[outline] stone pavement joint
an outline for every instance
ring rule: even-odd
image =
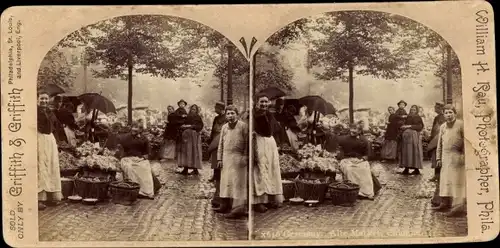
[[[174,163],[166,163],[152,162],[153,169],[159,172],[159,179],[164,185],[155,200],[140,199],[133,206],[125,206],[108,202],[98,204],[94,206],[88,206],[78,203],[65,202],[57,207],[51,207],[39,212],[39,241],[172,241],[231,240],[248,240],[247,219],[235,220],[227,220],[223,216],[212,211],[210,201],[214,192],[214,186],[208,182],[211,175],[211,168],[205,162],[199,176],[190,176],[186,177],[175,173],[176,167]]]

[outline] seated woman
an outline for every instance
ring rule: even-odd
[[[143,198],[154,199],[154,196],[161,187],[160,183],[156,176],[152,172],[150,163],[148,159],[150,152],[150,145],[148,139],[141,134],[141,130],[138,123],[134,123],[131,128],[131,133],[119,138],[117,157],[121,159],[121,169],[124,175],[124,178],[140,184],[139,197]]]
[[[360,135],[361,131],[357,125],[351,125],[349,135],[346,135],[339,137],[338,143],[340,150],[339,154],[337,156],[340,162],[340,169],[344,180],[348,180],[360,186],[359,196],[364,198],[373,199],[380,189],[381,187],[379,182],[372,172],[368,159],[371,152],[371,146],[366,138]]]

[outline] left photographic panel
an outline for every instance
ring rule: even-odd
[[[226,37],[209,27],[191,20],[163,15],[126,15],[100,21],[70,33],[51,48],[42,60],[37,74],[38,209],[39,241],[62,241],[69,242],[92,241],[179,241],[247,240],[248,140],[247,112],[249,99],[249,64],[246,58]]]

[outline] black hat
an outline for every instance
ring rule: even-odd
[[[409,105],[403,100],[402,100],[397,103],[398,107],[401,103],[404,103],[405,106]]]
[[[439,102],[437,102],[436,101],[435,106],[440,107],[444,107],[444,104]]]
[[[179,100],[177,104],[180,105],[180,103],[185,103],[183,104],[187,105],[187,102],[185,100],[181,99],[180,102]]]
[[[225,104],[224,103],[219,101],[220,102],[217,102],[215,103],[215,107],[225,108]]]

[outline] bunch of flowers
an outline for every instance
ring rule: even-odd
[[[65,151],[61,151],[60,153],[59,151],[59,159],[60,169],[62,170],[73,169],[77,169],[77,159],[71,154]]]
[[[299,161],[292,156],[288,154],[284,154],[280,155],[280,167],[281,173],[299,172],[301,168],[299,164]]]
[[[84,157],[80,158],[77,163],[79,167],[85,167],[93,169],[98,169],[108,171],[117,171],[118,169],[118,165],[119,161],[116,157],[108,155],[104,155],[92,154],[91,155]]]
[[[320,145],[315,146],[311,144],[307,144],[299,150],[298,153],[301,159],[299,165],[301,169],[307,169],[315,171],[330,172],[339,172],[338,165],[338,161],[336,158],[335,154],[334,154],[322,149]]]

